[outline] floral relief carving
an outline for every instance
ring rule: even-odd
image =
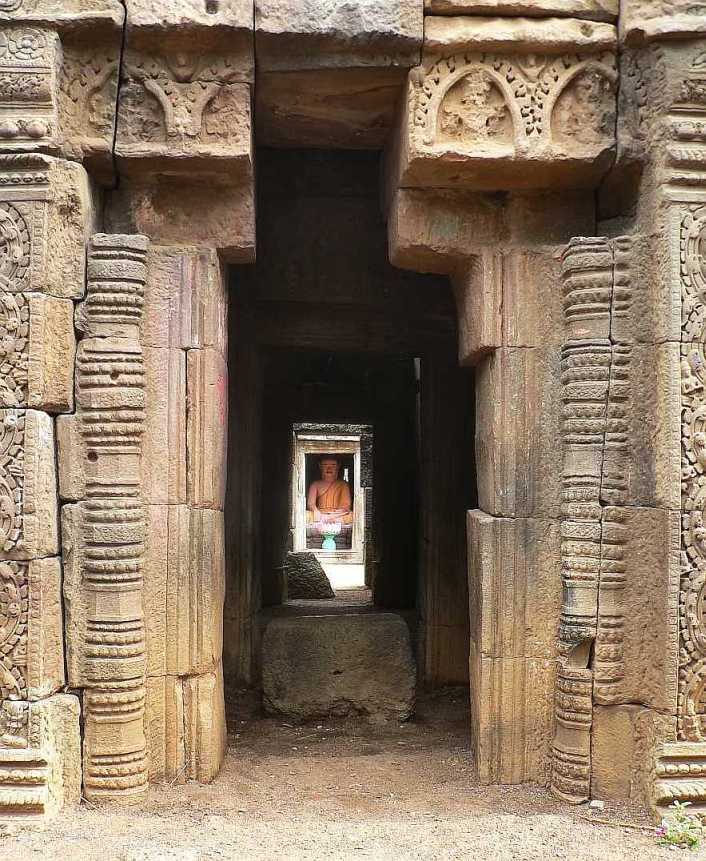
[[[129,79],[121,94],[121,135],[126,142],[159,142],[179,144],[220,142],[240,133],[245,117],[241,100],[236,97],[236,87],[233,83],[238,76],[237,68],[227,57],[199,56],[180,53],[169,57],[134,57],[127,67]]]
[[[52,134],[55,124],[53,100],[54,82],[53,58],[57,40],[56,36],[51,37],[47,32],[32,28],[7,28],[0,33],[0,98],[4,105],[3,118],[0,124],[0,142],[19,140],[38,141]]]
[[[461,145],[472,146],[480,139],[494,139],[499,143],[514,141],[516,148],[525,149],[535,142],[550,141],[554,135],[573,134],[574,121],[569,121],[569,111],[578,111],[576,122],[581,127],[582,143],[592,144],[613,133],[616,72],[614,57],[609,54],[588,58],[575,55],[554,56],[532,55],[509,57],[480,53],[470,53],[441,58],[435,61],[425,75],[412,77],[413,127],[426,146],[448,143],[450,139]],[[552,114],[559,101],[559,119],[552,124]]]
[[[62,124],[64,132],[68,137],[89,138],[105,138],[109,146],[113,131],[117,93],[118,65],[118,52],[65,49],[60,86],[62,102]]]
[[[706,576],[706,363],[704,357],[704,329],[706,282],[706,207],[691,207],[682,216],[679,223],[681,268],[682,331],[681,364],[682,428],[682,552],[680,605],[679,738],[688,741],[706,741],[706,629],[704,625]]]
[[[0,702],[7,700],[21,700],[27,698],[27,685],[24,673],[26,658],[29,605],[29,591],[27,575],[27,562],[0,562]]]

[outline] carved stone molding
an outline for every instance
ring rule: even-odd
[[[80,470],[80,476],[64,480],[62,494],[69,487],[81,501],[62,509],[69,683],[85,689],[84,794],[92,800],[131,803],[142,799],[147,787],[147,755],[144,728],[145,675],[145,639],[143,597],[145,538],[145,510],[141,496],[140,467],[144,421],[144,371],[140,333],[148,240],[140,235],[94,235],[89,252],[87,298],[77,314],[77,324],[86,336],[79,344],[76,369],[77,415],[65,418],[60,431],[60,459]]]
[[[226,170],[231,181],[249,179],[251,175],[251,117],[249,85],[240,82],[237,61],[227,55],[205,54],[146,55],[130,52],[125,61],[126,79],[120,90],[116,152],[127,171],[149,172],[156,164],[169,165],[169,170]]]
[[[41,820],[57,813],[60,809],[79,804],[81,793],[79,709],[78,699],[71,695],[57,695],[37,702],[9,700],[0,703],[0,808],[5,816],[9,811],[14,819]]]
[[[0,35],[0,102],[4,105],[0,122],[0,152],[53,147],[57,144],[57,108],[55,100],[57,85],[56,79],[61,55],[58,35],[51,30],[38,27],[4,27]]]
[[[0,290],[10,293],[43,293],[61,298],[81,298],[85,289],[85,245],[91,214],[87,177],[81,166],[38,155],[0,155],[0,286]],[[49,236],[53,242],[49,248]]]

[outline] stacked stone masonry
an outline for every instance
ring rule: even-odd
[[[475,370],[478,509],[468,513],[471,735],[482,782],[540,781],[572,803],[594,796],[639,799],[659,811],[679,798],[706,812],[705,444],[706,144],[706,30],[703,4],[673,0],[313,0],[305,4],[282,0],[0,0],[0,817],[45,818],[80,800],[138,802],[152,780],[213,779],[225,753],[223,654],[225,442],[228,418],[227,265],[252,262],[255,254],[255,139],[259,145],[382,149],[390,261],[399,267],[449,276],[457,302],[460,364]],[[430,586],[423,596],[430,675],[459,660],[444,637],[462,627],[460,595]],[[241,619],[252,593],[228,596]]]

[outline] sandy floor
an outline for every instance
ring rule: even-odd
[[[476,861],[483,859],[646,859],[675,858],[675,851],[657,847],[649,824],[639,811],[610,805],[598,812],[558,804],[543,788],[480,788],[474,779],[466,734],[467,702],[455,694],[421,704],[419,720],[404,726],[340,722],[293,726],[285,721],[251,718],[245,710],[236,714],[229,757],[217,781],[209,786],[191,785],[155,787],[144,807],[107,813],[84,807],[78,812],[61,818],[45,831],[0,832],[0,859],[52,858],[109,861],[142,861],[146,859],[396,859],[460,859]],[[706,857],[706,849],[683,857]]]

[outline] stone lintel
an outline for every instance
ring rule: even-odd
[[[412,67],[419,62],[423,33],[423,8],[421,0],[387,0],[383,3],[373,0],[356,0],[342,4],[319,0],[303,3],[298,0],[256,0],[255,35],[259,70],[265,71],[286,71],[323,68],[387,67],[392,66]]]

